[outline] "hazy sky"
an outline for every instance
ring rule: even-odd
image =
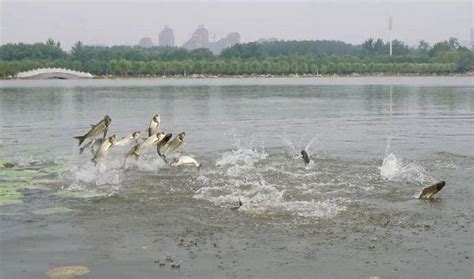
[[[370,37],[380,37],[388,40],[388,15],[392,13],[394,37],[414,46],[421,38],[431,43],[455,37],[462,41],[470,41],[470,29],[473,25],[473,0],[449,0],[437,1],[419,0],[415,1],[353,0],[274,1],[264,0],[243,1],[233,0],[198,1],[126,0],[119,1],[105,0],[55,0],[0,0],[0,43],[24,42],[28,43],[44,41],[49,38],[59,40],[65,48],[69,49],[74,42],[80,40],[86,44],[117,45],[132,45],[137,43],[141,37],[150,36],[157,45],[158,34],[166,24],[174,30],[177,45],[182,45],[197,27],[202,24],[219,39],[230,32],[240,32],[243,42],[254,41],[263,37],[275,37],[280,39],[315,40],[321,39],[340,40],[351,43],[360,43]]]

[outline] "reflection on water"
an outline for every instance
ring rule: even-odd
[[[176,133],[186,130],[191,137],[187,144],[193,152],[207,153],[230,148],[225,135],[230,131],[235,131],[241,138],[256,137],[264,141],[267,147],[281,146],[280,135],[313,137],[317,135],[328,151],[350,156],[364,152],[367,156],[378,157],[385,147],[387,135],[396,135],[392,144],[412,158],[417,154],[435,150],[474,155],[470,140],[474,134],[472,126],[474,104],[472,87],[426,86],[392,86],[392,117],[390,118],[389,85],[273,85],[272,79],[264,85],[172,86],[157,86],[154,80],[139,86],[127,86],[127,82],[121,82],[123,86],[96,86],[94,81],[87,81],[83,84],[72,80],[70,85],[64,81],[41,81],[42,86],[9,87],[6,82],[0,90],[0,127],[3,141],[19,140],[19,144],[31,142],[31,132],[35,135],[35,145],[45,148],[71,149],[71,137],[82,132],[88,125],[108,114],[114,119],[110,132],[124,135],[131,131],[146,127],[149,116],[156,112],[161,113],[163,130]],[[2,155],[8,155],[10,150],[2,150]]]

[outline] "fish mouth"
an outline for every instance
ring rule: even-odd
[[[112,123],[112,118],[111,120],[110,116],[106,115],[104,118],[105,123],[107,126],[110,125],[111,121]]]
[[[132,138],[134,139],[138,139],[140,137],[141,133],[140,131],[137,131],[132,133]]]
[[[445,187],[446,183],[445,181],[442,181],[437,184],[437,188],[436,189],[438,193],[440,191]]]
[[[160,142],[165,138],[165,136],[163,132],[160,132],[156,134],[156,140],[153,141],[153,144],[156,145]]]

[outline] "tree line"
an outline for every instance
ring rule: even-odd
[[[405,43],[396,40],[392,41],[393,56],[388,55],[389,44],[380,39],[369,39],[360,45],[353,45],[338,41],[284,41],[238,44],[223,50],[220,55],[214,55],[207,49],[198,49],[190,51],[183,48],[159,47],[147,48],[124,46],[103,47],[99,46],[87,46],[78,41],[69,52],[64,51],[59,43],[51,39],[44,43],[28,44],[8,44],[0,46],[0,74],[2,78],[14,77],[17,73],[37,68],[58,67],[88,72],[101,76],[131,76],[135,77],[156,76],[217,75],[285,75],[295,74],[302,75],[320,75],[376,74],[380,73],[395,74],[445,74],[472,71],[474,67],[474,56],[473,51],[461,46],[457,39],[452,38],[431,46],[424,41],[420,42],[417,48],[410,48]]]

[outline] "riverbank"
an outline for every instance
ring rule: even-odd
[[[336,74],[328,75],[318,75],[304,74],[300,75],[296,74],[290,75],[273,75],[269,74],[259,75],[159,75],[153,76],[149,75],[141,76],[99,75],[93,77],[92,79],[99,80],[144,80],[167,79],[289,79],[335,78],[397,78],[399,77],[404,78],[411,77],[415,78],[424,77],[474,77],[474,70],[473,72],[446,74],[395,74],[389,73],[367,74],[363,74],[355,73],[347,75],[340,75]],[[23,78],[12,77],[0,80],[40,80],[42,79],[30,78]],[[79,79],[88,79],[86,78],[76,78]]]
[[[431,74],[418,75],[414,74],[386,74],[382,73],[374,74],[361,74],[355,73],[348,75],[340,75],[336,74],[330,75],[318,75],[304,74],[300,75],[296,74],[292,75],[273,75],[269,74],[261,75],[172,75],[150,76],[111,76],[113,75],[105,76],[95,76],[94,79],[217,79],[221,78],[228,79],[240,79],[271,78],[332,78],[365,77],[363,78],[371,77],[375,78],[382,77],[474,77],[474,70],[473,72],[450,74],[447,75]]]

